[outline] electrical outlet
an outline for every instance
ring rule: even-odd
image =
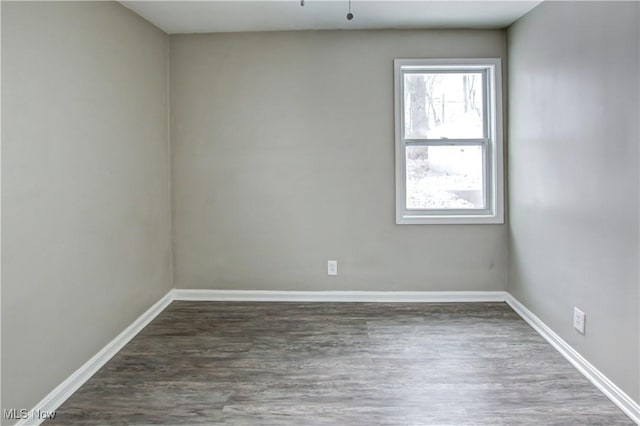
[[[573,324],[574,328],[579,332],[582,334],[585,334],[585,313],[576,307],[574,307]]]
[[[327,266],[327,271],[328,275],[337,275],[337,260],[329,260]]]

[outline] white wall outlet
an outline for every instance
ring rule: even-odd
[[[327,266],[327,271],[328,275],[337,275],[337,260],[329,260]]]
[[[573,324],[574,328],[579,332],[582,334],[585,334],[585,313],[576,307],[574,307]]]

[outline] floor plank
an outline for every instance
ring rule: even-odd
[[[512,425],[516,424],[599,425],[634,424],[504,303],[467,303],[449,304],[174,302],[57,410],[56,418],[46,424],[78,425],[123,424],[344,425]]]

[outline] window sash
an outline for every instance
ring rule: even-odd
[[[453,74],[472,73],[481,74],[482,78],[482,85],[483,101],[482,105],[483,111],[483,139],[488,140],[491,138],[491,101],[490,97],[491,89],[491,83],[489,74],[492,67],[488,65],[480,65],[475,67],[464,67],[460,68],[453,66],[449,67],[437,66],[427,66],[413,67],[401,66],[399,79],[400,89],[400,115],[401,119],[400,124],[400,135],[403,140],[440,140],[442,139],[416,138],[405,138],[406,131],[405,126],[405,104],[404,100],[405,88],[405,74]],[[461,141],[467,139],[457,139]],[[445,140],[451,139],[441,138]]]
[[[461,215],[466,216],[491,214],[492,210],[491,206],[492,192],[491,170],[487,167],[489,159],[491,155],[491,145],[486,143],[482,140],[474,143],[467,141],[460,143],[436,144],[422,141],[420,144],[406,145],[403,148],[405,152],[404,159],[402,163],[402,173],[404,177],[403,191],[404,211],[414,214],[418,214],[422,212],[427,215]],[[480,146],[482,149],[482,168],[484,208],[446,209],[425,209],[411,208],[407,206],[407,173],[406,150],[410,146]]]
[[[471,146],[481,144],[490,144],[490,139],[406,139],[403,141],[405,146]]]

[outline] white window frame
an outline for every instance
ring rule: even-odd
[[[481,59],[398,59],[394,61],[396,174],[396,224],[504,224],[503,142],[501,58],[483,58]],[[486,133],[482,139],[404,139],[404,73],[417,71],[432,72],[452,71],[461,72],[482,72],[486,77],[484,86],[484,114]],[[474,144],[482,144],[484,149],[485,187],[486,209],[454,209],[438,210],[426,209],[422,210],[406,209],[406,155],[405,150],[407,146],[449,146]]]

